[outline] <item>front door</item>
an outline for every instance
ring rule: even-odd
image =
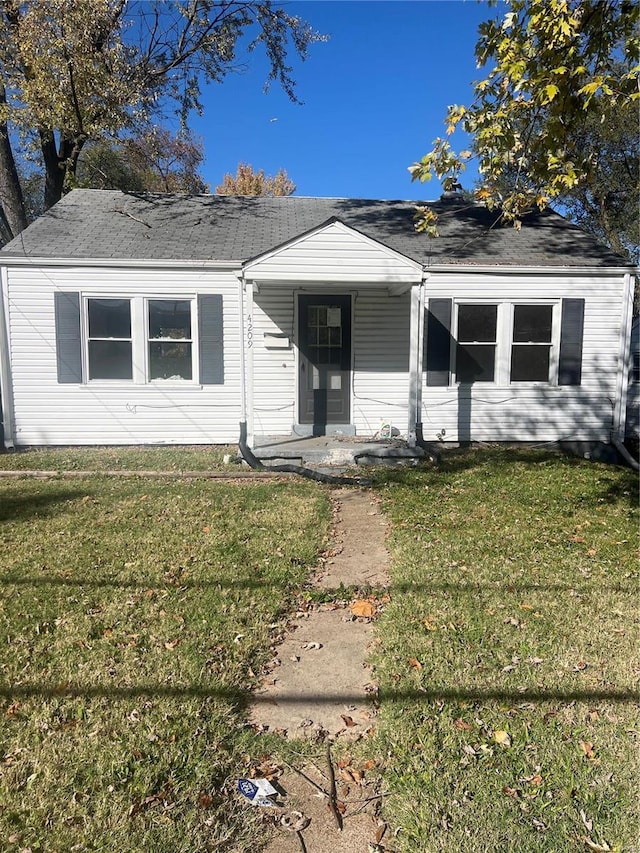
[[[299,295],[299,416],[301,424],[313,424],[313,435],[325,435],[327,425],[350,423],[351,332],[351,296]]]

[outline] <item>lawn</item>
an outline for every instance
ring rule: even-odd
[[[291,481],[239,485],[207,481],[117,480],[98,477],[84,480],[0,481],[0,546],[2,550],[0,619],[0,848],[4,851],[147,851],[253,850],[256,834],[263,834],[256,811],[239,803],[233,787],[238,777],[253,773],[265,747],[245,724],[245,698],[263,661],[270,656],[271,633],[293,607],[293,597],[322,548],[329,516],[326,495],[309,484]]]
[[[440,471],[393,473],[379,478],[379,489],[394,527],[390,543],[393,563],[391,602],[379,623],[380,645],[377,660],[382,702],[378,749],[386,756],[385,787],[393,793],[386,803],[386,816],[399,830],[395,848],[404,851],[637,851],[640,820],[638,813],[638,742],[640,738],[638,710],[638,497],[637,478],[628,471],[535,453],[510,455],[488,451],[460,453],[446,459]]]
[[[3,851],[254,851],[267,836],[257,810],[241,803],[234,791],[235,779],[292,753],[274,736],[257,734],[245,725],[246,701],[277,632],[327,541],[331,512],[325,487],[296,479],[235,483],[201,481],[92,478],[0,481],[0,582],[0,835]],[[391,827],[382,842],[388,851],[510,851],[638,851],[638,560],[637,479],[625,470],[537,453],[482,450],[447,454],[439,470],[377,471],[373,483],[390,521],[391,597],[377,623],[376,663],[381,705],[377,735],[345,750],[383,773],[383,814]],[[219,452],[104,450],[94,459],[90,450],[0,456],[0,467],[86,470],[121,467],[173,471],[219,468]],[[323,745],[309,745],[304,755],[323,761]]]

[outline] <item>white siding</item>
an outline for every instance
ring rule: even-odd
[[[618,353],[623,311],[623,276],[605,278],[581,277],[574,273],[566,276],[502,275],[434,275],[427,283],[427,296],[472,300],[558,300],[569,297],[585,298],[582,380],[581,386],[552,387],[544,384],[510,384],[499,386],[477,382],[471,389],[455,387],[443,388],[425,387],[423,395],[423,426],[425,439],[434,440],[442,436],[444,440],[503,441],[609,440],[612,423],[618,365]]]
[[[22,266],[8,270],[8,306],[15,420],[15,444],[21,445],[144,444],[223,443],[237,441],[240,413],[237,279],[231,274],[197,269],[190,270],[77,268],[50,267],[45,269]],[[99,296],[194,297],[199,293],[223,293],[224,327],[224,385],[201,386],[195,383],[180,387],[166,383],[158,386],[117,383],[57,384],[53,294],[55,290],[76,291]]]
[[[232,271],[189,269],[46,267],[10,266],[6,280],[16,445],[187,443],[224,443],[237,441],[240,412],[240,363],[237,280]],[[297,420],[296,302],[298,292],[332,292],[352,295],[352,421],[358,435],[373,436],[386,421],[407,435],[409,394],[410,294],[390,295],[400,278],[419,282],[419,268],[344,228],[328,227],[251,266],[246,279],[263,276],[258,293],[254,293],[248,398],[253,407],[253,427],[256,435],[287,435]],[[475,384],[472,389],[424,387],[422,419],[425,439],[497,441],[609,440],[615,394],[623,292],[622,277],[433,272],[426,282],[426,297],[507,301],[585,297],[582,385],[578,387]],[[61,384],[57,383],[53,291],[67,290],[102,296],[196,297],[198,293],[221,293],[224,300],[224,386],[117,383]],[[286,335],[291,343],[288,349],[267,349],[264,335],[271,332]]]
[[[420,281],[421,275],[420,265],[339,223],[333,223],[308,235],[247,265],[246,278],[258,281],[337,281],[345,284],[365,281],[386,284]]]
[[[404,434],[407,427],[410,294],[392,297],[384,290],[366,287],[342,291],[352,295],[352,421],[358,435],[373,435],[384,421],[391,422]],[[270,435],[289,432],[293,424],[298,422],[296,332],[295,324],[297,291],[286,287],[265,287],[254,298],[253,325],[253,378],[254,430],[257,435]],[[271,332],[288,335],[291,345],[288,350],[269,350],[264,344],[264,335]]]

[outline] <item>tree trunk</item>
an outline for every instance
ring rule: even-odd
[[[65,143],[61,140],[61,153],[58,153],[55,136],[52,130],[41,128],[39,132],[45,172],[44,207],[46,211],[61,199],[63,190],[66,172],[66,158]]]
[[[0,122],[0,205],[2,209],[0,222],[5,227],[1,230],[8,230],[7,238],[12,239],[28,226],[22,191],[8,133],[8,127],[6,122]],[[6,102],[6,93],[4,85],[0,80],[0,106],[4,106]]]

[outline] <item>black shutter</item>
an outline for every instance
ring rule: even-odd
[[[562,299],[561,336],[559,358],[558,385],[580,385],[581,379],[584,316],[585,300],[580,298],[574,299]]]
[[[223,331],[223,297],[219,294],[198,296],[199,344],[200,384],[224,384]]]
[[[426,370],[428,386],[448,386],[450,379],[451,336],[452,300],[443,298],[436,298],[428,300],[428,307],[426,327]]]
[[[55,291],[54,295],[57,371],[58,383],[79,383],[83,382],[82,371],[82,350],[80,316],[80,294],[76,292],[69,292]]]

